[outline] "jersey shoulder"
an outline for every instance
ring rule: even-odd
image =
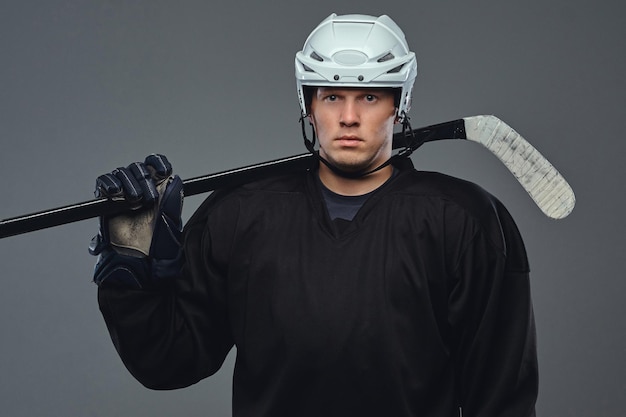
[[[215,190],[203,202],[190,219],[189,223],[205,222],[208,215],[216,210],[233,213],[242,204],[249,206],[268,204],[275,200],[278,195],[291,195],[302,194],[307,173],[303,172],[294,174],[272,176],[233,187]]]
[[[442,206],[451,207],[451,211],[459,216],[470,217],[484,232],[494,245],[506,253],[518,252],[525,253],[523,242],[518,228],[508,210],[500,200],[482,187],[470,181],[436,172],[420,171],[414,170],[405,174],[398,192],[429,198],[439,202]],[[528,268],[523,256],[519,268],[523,269]]]
[[[433,197],[448,201],[458,205],[476,217],[480,217],[484,214],[492,211],[498,206],[503,205],[497,198],[480,186],[472,182],[437,172],[421,171],[413,170],[406,175],[403,179],[403,183],[400,189],[401,192]]]

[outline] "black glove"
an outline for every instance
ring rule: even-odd
[[[160,281],[175,276],[180,268],[182,254],[180,242],[182,231],[183,184],[179,176],[172,176],[172,166],[164,155],[152,154],[145,159],[144,163],[136,162],[125,168],[120,168],[97,178],[95,196],[116,199],[125,199],[131,204],[132,212],[112,217],[101,217],[99,234],[92,240],[89,250],[91,254],[100,256],[94,273],[94,280],[99,286],[104,282],[142,287],[150,282]]]

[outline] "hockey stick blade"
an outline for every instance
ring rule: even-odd
[[[548,160],[518,133],[503,121],[493,115],[482,115],[463,118],[464,122],[466,139],[479,143],[492,152],[509,170],[515,177],[540,209],[549,217],[555,219],[561,219],[567,217],[572,211],[575,205],[575,196],[573,190],[564,178]]]

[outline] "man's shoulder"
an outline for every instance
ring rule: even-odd
[[[270,176],[245,183],[231,191],[235,193],[277,193],[302,192],[308,172],[298,172],[296,173],[286,174]]]
[[[224,202],[235,200],[241,201],[244,200],[271,200],[279,195],[294,194],[303,194],[304,186],[306,182],[306,172],[298,173],[269,176],[261,178],[228,188],[215,190],[209,198],[214,204]]]
[[[392,189],[392,193],[407,194],[423,197],[448,201],[459,205],[473,211],[484,209],[484,207],[493,205],[498,200],[492,195],[480,186],[470,181],[438,172],[417,170],[410,159],[401,159],[394,164],[399,171],[399,175]]]
[[[502,240],[505,234],[518,235],[518,231],[514,221],[509,212],[499,199],[477,184],[467,180],[436,172],[420,171],[414,170],[404,175],[400,184],[393,192],[414,198],[417,204],[423,204],[438,212],[437,215],[441,215],[455,224],[462,224],[462,219],[470,220],[484,231],[497,246],[502,248],[506,246]]]
[[[293,174],[270,176],[248,182],[232,187],[214,190],[205,200],[197,211],[200,212],[210,212],[218,208],[225,210],[229,210],[240,204],[244,201],[248,203],[260,203],[274,200],[277,195],[296,194],[302,194],[304,191],[307,172]]]
[[[404,175],[401,183],[396,192],[425,196],[449,201],[468,208],[472,211],[484,209],[487,206],[491,206],[499,202],[496,197],[477,184],[470,181],[437,172],[412,170]]]

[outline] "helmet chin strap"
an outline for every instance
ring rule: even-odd
[[[308,151],[317,159],[326,166],[334,173],[339,176],[350,179],[357,179],[369,175],[382,169],[393,163],[397,159],[409,157],[412,152],[419,147],[420,144],[415,136],[410,124],[409,118],[403,110],[401,117],[402,123],[402,130],[404,141],[403,147],[399,152],[377,167],[371,170],[349,171],[344,170],[332,164],[320,155],[319,151],[315,149],[316,141],[316,133],[313,124],[309,121],[312,131],[312,138],[309,139],[306,132],[305,119],[309,116],[304,114],[300,117],[300,121],[304,143]]]

